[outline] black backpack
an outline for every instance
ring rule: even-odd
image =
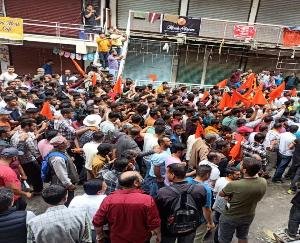
[[[185,191],[180,192],[178,189],[171,185],[169,188],[179,196],[172,202],[171,211],[171,215],[168,217],[167,228],[170,233],[175,235],[186,234],[190,233],[196,230],[200,224],[201,214],[198,209],[196,203],[191,194],[191,192],[195,185],[190,185],[188,189]]]

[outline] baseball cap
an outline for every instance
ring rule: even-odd
[[[10,157],[21,156],[25,154],[21,151],[20,151],[13,147],[8,147],[10,148],[4,148],[0,153],[1,156]]]

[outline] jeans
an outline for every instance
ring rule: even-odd
[[[278,152],[276,151],[268,151],[267,149],[267,161],[268,161],[265,172],[270,173],[277,164],[277,158]]]
[[[162,238],[161,243],[176,243],[174,242],[181,243],[192,243],[194,240],[196,232],[193,232],[187,235],[181,236],[166,236],[162,235]]]
[[[221,215],[219,225],[219,229],[218,234],[220,243],[231,243],[234,234],[236,231],[236,237],[241,240],[246,240],[248,235],[249,229],[254,217],[247,217],[239,219],[232,219],[227,217],[223,215]]]
[[[277,166],[276,171],[273,177],[273,181],[276,181],[281,180],[283,174],[285,170],[288,166],[292,158],[292,156],[287,156],[280,154],[279,153],[280,157],[280,164]]]
[[[297,189],[296,183],[299,182],[300,178],[300,166],[293,166],[293,170],[290,172],[292,173],[291,176],[291,182],[290,189],[294,191],[298,190]]]
[[[291,236],[295,236],[297,235],[300,222],[300,207],[298,207],[295,205],[294,204],[290,210],[288,225],[288,232]]]
[[[32,185],[33,187],[34,192],[41,192],[43,189],[43,183],[41,177],[41,170],[39,165],[37,161],[26,163],[21,165],[28,179],[27,178],[28,183]]]
[[[164,183],[158,183],[156,179],[156,177],[146,176],[143,183],[142,188],[146,193],[155,198],[157,195],[158,190],[164,186]]]
[[[64,205],[65,205],[67,208],[74,197],[74,191],[72,191],[68,190],[68,193],[67,200]]]
[[[214,243],[219,243],[218,237],[219,221],[221,214],[220,212],[216,211],[214,211],[213,214],[213,220],[215,225],[216,225],[214,237]]]
[[[100,52],[98,53],[100,61],[100,62],[103,68],[107,68],[108,66],[108,57],[109,53],[107,52]]]
[[[204,241],[205,236],[208,230],[207,229],[206,223],[204,223],[199,226],[198,227],[196,231],[196,234],[194,239],[194,243],[203,243]]]

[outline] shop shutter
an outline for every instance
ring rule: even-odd
[[[271,0],[260,0],[259,8],[258,10],[256,22],[260,23],[280,25],[293,26],[297,25],[300,26],[300,1],[298,0],[288,0],[290,1],[275,0],[269,1]]]
[[[118,28],[125,29],[127,25],[129,9],[130,10],[136,11],[151,12],[166,13],[173,14],[179,14],[179,7],[180,5],[179,0],[151,0],[153,1],[145,0],[138,0],[140,1],[132,0],[118,0],[117,3],[117,24]]]
[[[230,20],[236,21],[247,22],[248,20],[251,7],[251,0],[208,0],[210,1],[204,0],[189,0],[188,16],[195,17],[211,18],[215,19]]]
[[[25,19],[40,20],[36,22],[30,21],[25,21],[25,22],[44,24],[50,24],[48,23],[43,23],[40,21],[45,21],[63,23],[68,24],[63,26],[67,26],[71,27],[70,24],[82,24],[82,5],[80,0],[70,0],[66,1],[58,0],[45,1],[35,0],[10,0],[5,2],[5,7],[7,17],[17,17]],[[25,33],[33,33],[40,34],[55,35],[59,34],[56,28],[32,26],[24,24],[24,29]],[[74,36],[78,34],[78,31],[72,30],[61,29],[60,35],[69,35]],[[55,26],[55,23],[51,24]]]

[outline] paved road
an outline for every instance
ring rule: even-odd
[[[292,197],[285,192],[288,190],[288,183],[281,184],[277,184],[269,183],[268,186],[267,192],[263,200],[259,204],[257,208],[256,215],[255,219],[251,227],[250,232],[249,243],[260,243],[273,242],[270,237],[272,235],[272,231],[276,232],[282,230],[286,227],[288,218],[289,210],[291,206],[290,202]],[[28,210],[32,210],[37,214],[44,212],[47,207],[40,196],[34,198],[28,202]],[[75,192],[78,194],[82,193],[82,188],[80,188]],[[213,242],[209,238],[206,242],[207,243]]]

